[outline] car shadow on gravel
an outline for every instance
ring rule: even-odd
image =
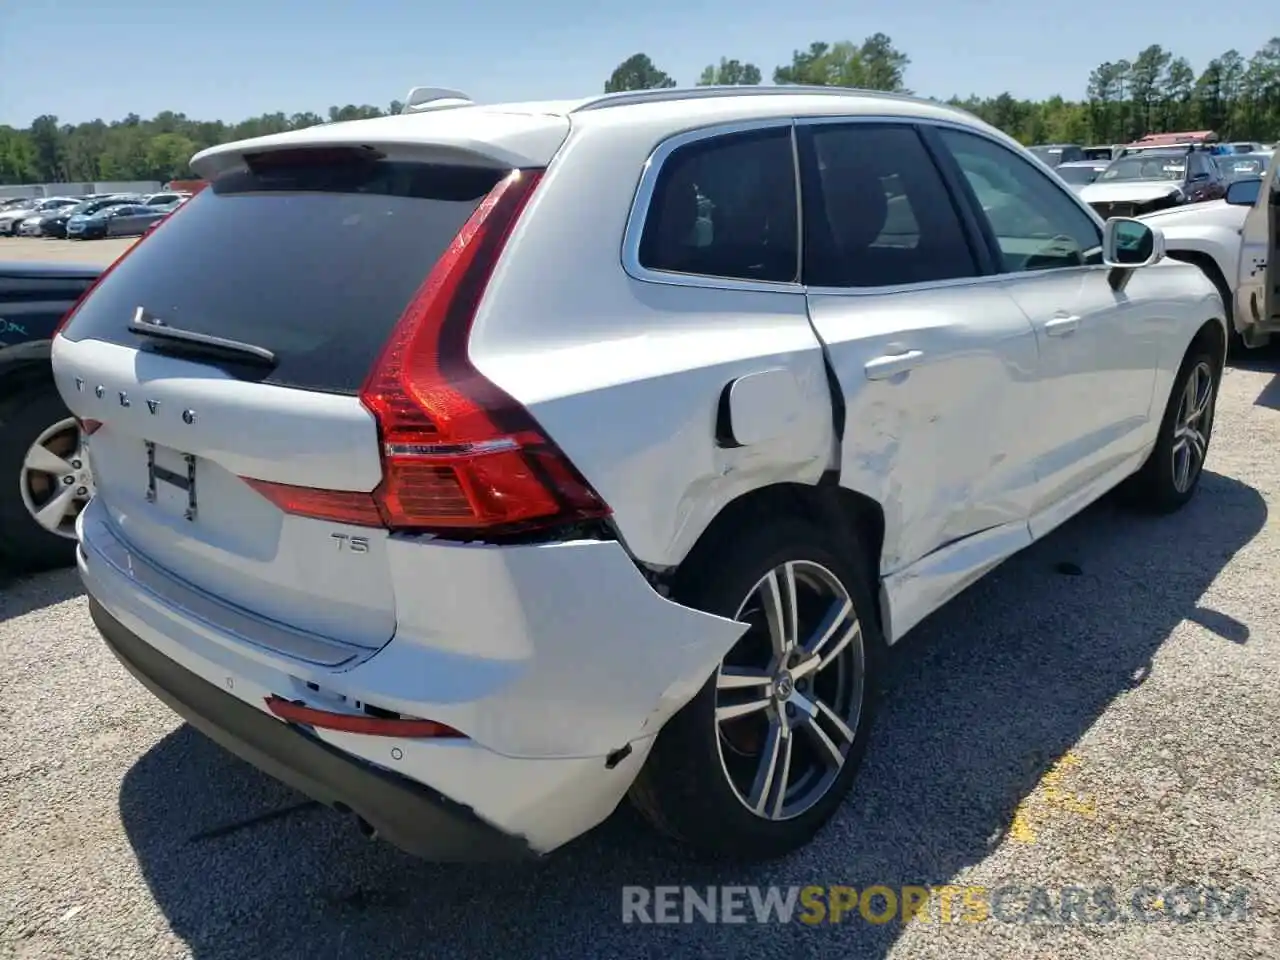
[[[877,927],[858,920],[835,926],[724,924],[624,925],[620,920],[623,885],[945,884],[990,853],[1008,830],[1016,808],[1051,764],[1078,741],[1112,701],[1146,677],[1154,654],[1180,622],[1193,619],[1210,631],[1205,643],[1248,643],[1248,626],[1200,603],[1211,581],[1266,522],[1267,508],[1258,492],[1228,477],[1206,472],[1200,494],[1181,514],[1159,518],[1133,516],[1105,500],[1008,562],[918,627],[892,658],[866,764],[844,809],[811,847],[781,862],[750,868],[691,863],[644,828],[625,804],[605,825],[541,863],[530,866],[442,866],[418,862],[380,843],[363,840],[346,819],[278,785],[184,726],[156,745],[127,774],[119,796],[123,823],[155,901],[196,958],[283,955],[309,958],[490,957],[510,951],[526,957],[812,956],[884,957],[902,929],[895,923]]]
[[[29,575],[19,575],[0,564],[0,623],[82,595],[84,591],[78,572],[74,568]]]

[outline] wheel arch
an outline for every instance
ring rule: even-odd
[[[1221,318],[1210,318],[1199,327],[1189,343],[1183,357],[1183,361],[1194,350],[1200,347],[1207,348],[1218,361],[1219,373],[1224,369],[1227,354],[1229,339],[1228,332]]]
[[[735,531],[745,524],[766,522],[781,517],[798,517],[827,529],[838,531],[842,540],[853,539],[860,547],[857,559],[869,581],[868,586],[874,595],[880,594],[880,570],[885,530],[885,518],[882,506],[874,498],[839,485],[834,473],[829,473],[816,485],[793,482],[775,483],[744,493],[725,505],[703,532],[670,576],[669,585],[678,592],[683,579],[726,548]],[[888,614],[883,598],[879,596],[877,613],[882,631],[888,628]]]
[[[50,363],[51,351],[51,340],[34,340],[0,349],[0,400],[6,400],[35,385],[54,382]]]
[[[1226,314],[1225,319],[1229,328],[1233,322],[1233,301],[1234,297],[1232,284],[1227,280],[1227,273],[1211,251],[1199,248],[1185,248],[1167,251],[1169,257],[1199,267],[1206,276],[1214,285],[1222,299]]]

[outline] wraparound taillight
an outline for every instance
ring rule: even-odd
[[[382,483],[369,493],[323,490],[245,478],[254,489],[288,513],[332,521],[411,532],[490,531],[550,526],[608,516],[609,508],[521,405],[476,370],[468,358],[468,341],[476,310],[508,238],[541,179],[542,170],[514,170],[491,191],[462,228],[405,309],[360,393],[360,401],[376,420],[383,467]]]

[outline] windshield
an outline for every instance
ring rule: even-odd
[[[1266,171],[1266,158],[1256,157],[1245,159],[1238,159],[1231,162],[1230,167],[1231,176],[1237,177],[1258,175]]]
[[[1180,156],[1168,156],[1136,155],[1117,159],[1098,178],[1099,182],[1154,180],[1181,181],[1185,175],[1186,167],[1185,158]]]
[[[1090,166],[1079,167],[1065,166],[1059,166],[1056,171],[1068,184],[1081,185],[1092,183],[1098,176],[1098,168]]]

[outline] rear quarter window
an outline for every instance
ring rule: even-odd
[[[639,265],[651,270],[708,277],[773,282],[794,282],[798,276],[799,244],[795,169],[790,127],[774,128],[708,137],[675,149],[661,167],[647,212],[639,250]]]
[[[93,339],[153,350],[156,345],[126,329],[139,307],[173,327],[253,344],[274,352],[278,362],[263,382],[331,393],[356,394],[406,306],[454,237],[506,170],[384,161],[310,162],[303,160],[225,175],[195,196],[113,270],[90,296],[63,334],[71,340]]]

